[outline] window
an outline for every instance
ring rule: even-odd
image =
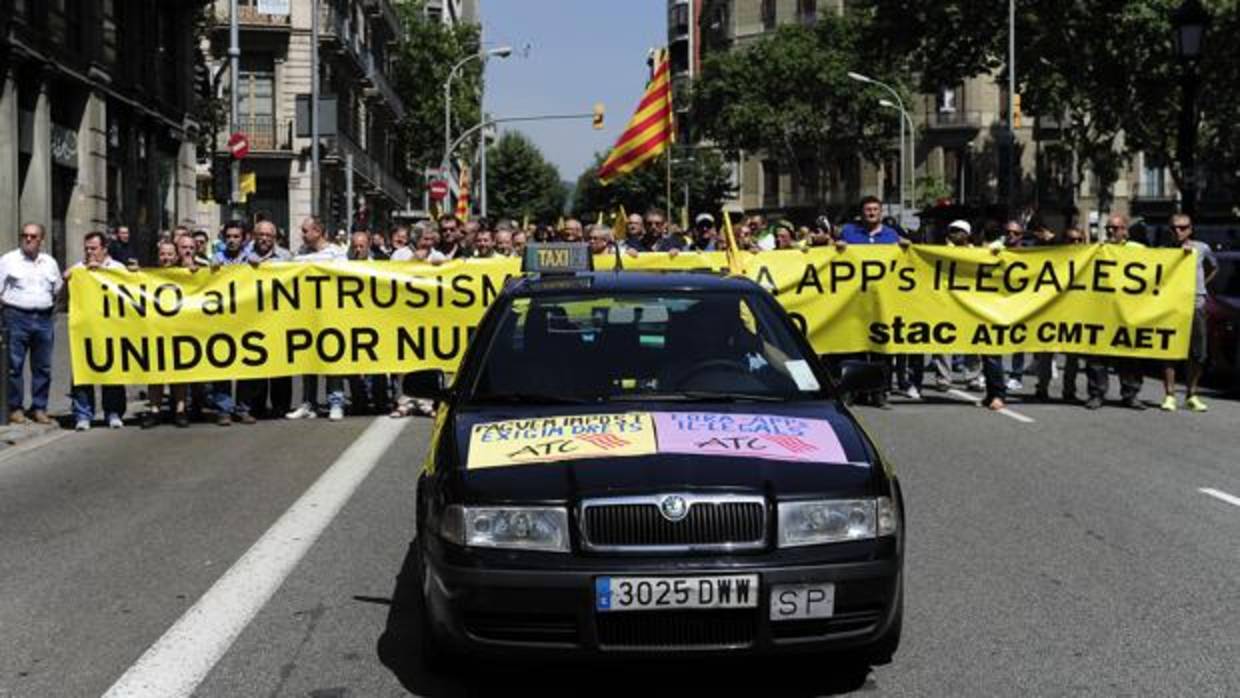
[[[900,156],[898,151],[889,153],[884,157],[882,171],[883,183],[882,188],[884,202],[894,203],[899,201],[901,176],[900,169]]]
[[[818,198],[820,182],[819,170],[816,161],[809,159],[804,159],[798,162],[798,197],[802,203],[814,201]]]
[[[957,109],[957,88],[951,87],[946,87],[939,90],[936,101],[937,111],[941,113],[954,113]]]
[[[672,5],[669,9],[669,26],[671,37],[680,37],[689,34],[689,4],[682,2]]]
[[[1154,166],[1147,163],[1142,169],[1141,178],[1141,196],[1147,198],[1164,198],[1167,192],[1166,181],[1166,172],[1165,168]]]
[[[771,160],[766,160],[762,162],[763,186],[763,205],[767,207],[775,207],[779,205],[780,201],[780,186],[779,169],[777,161]]]
[[[805,24],[812,24],[816,22],[818,13],[817,4],[817,0],[798,0],[798,17],[801,22]]]
[[[271,150],[276,148],[274,61],[271,55],[252,54],[247,56],[243,54],[240,76],[239,106],[242,130],[248,135],[252,150]]]
[[[762,0],[761,7],[761,18],[764,29],[768,30],[775,29],[777,22],[777,4],[776,0]]]

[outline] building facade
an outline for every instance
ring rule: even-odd
[[[234,128],[248,135],[250,154],[242,161],[242,172],[255,175],[257,190],[247,198],[243,211],[249,220],[265,216],[287,233],[293,250],[300,246],[300,220],[317,212],[332,231],[386,226],[393,212],[407,208],[407,190],[399,172],[398,124],[405,115],[405,103],[388,78],[397,43],[402,40],[400,19],[391,0],[319,0],[320,170],[319,211],[313,211],[311,142],[308,123],[312,73],[313,0],[291,0],[288,16],[259,13],[258,0],[237,0],[241,52],[239,86],[240,124],[220,128],[215,140],[217,156],[227,156],[227,139]],[[228,63],[230,17],[228,0],[213,0],[208,64],[213,75],[222,68],[219,92],[226,105],[231,99]],[[200,167],[199,225],[214,230],[229,214],[228,207],[209,201],[211,169],[207,164]],[[352,179],[353,202],[345,197]]]
[[[14,248],[21,223],[38,222],[49,230],[49,250],[62,264],[80,261],[83,236],[121,223],[130,227],[136,252],[149,260],[157,233],[195,214],[197,107],[199,100],[194,89],[195,29],[204,1],[166,2],[158,0],[0,0],[0,250]]]
[[[1121,212],[1161,225],[1176,208],[1179,195],[1167,169],[1150,165],[1139,155],[1121,172],[1106,201],[1100,199],[1097,183],[1092,176],[1078,176],[1071,155],[1058,143],[1062,124],[1052,116],[1024,114],[1016,128],[1013,156],[1003,151],[1007,128],[1007,89],[997,72],[945,87],[933,94],[918,94],[908,106],[916,130],[915,177],[918,185],[917,208],[945,199],[981,209],[997,209],[1014,200],[1016,215],[1027,217],[1035,212],[1053,226],[1078,225],[1100,235],[1104,211]],[[738,194],[732,205],[746,210],[805,217],[822,210],[834,216],[851,216],[861,195],[875,194],[888,203],[890,214],[899,216],[900,160],[895,142],[883,163],[859,162],[798,163],[798,172],[788,172],[780,162],[747,152],[735,165]],[[847,10],[847,0],[668,0],[668,37],[677,77],[683,82],[697,77],[702,57],[712,51],[732,50],[769,35],[783,24],[816,22],[827,13],[837,14]],[[1217,183],[1199,193],[1199,218],[1208,221],[1236,220],[1229,209],[1226,190]],[[1011,156],[1019,159],[1015,196],[1009,196],[1007,178],[1002,176]],[[681,136],[687,136],[691,128],[685,112],[679,113]]]

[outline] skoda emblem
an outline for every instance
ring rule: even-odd
[[[687,503],[683,497],[678,495],[670,495],[663,498],[659,504],[660,511],[664,518],[672,522],[680,521],[687,516],[689,508]]]

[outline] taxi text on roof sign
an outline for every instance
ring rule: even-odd
[[[566,273],[593,271],[592,256],[587,245],[583,243],[542,243],[528,245],[525,250],[522,271],[528,273]]]

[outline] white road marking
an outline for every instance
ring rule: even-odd
[[[1240,498],[1222,491],[1210,488],[1199,488],[1199,492],[1236,506],[1240,507]]]
[[[105,694],[105,698],[170,698],[189,696],[272,596],[411,420],[376,419],[254,545],[121,676]]]
[[[980,404],[983,396],[978,396],[956,389],[948,389],[945,393],[961,400],[975,404]],[[1035,423],[1036,420],[1028,416],[1005,407],[996,412],[1022,423]]]

